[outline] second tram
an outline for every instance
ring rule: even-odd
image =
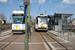
[[[36,18],[35,27],[35,31],[39,30],[37,31],[41,30],[46,31],[48,30],[48,19],[47,21],[48,17],[47,15],[39,14],[41,15],[37,15]]]

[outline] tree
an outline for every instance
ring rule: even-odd
[[[1,13],[0,15],[0,19],[5,19],[5,17],[4,13]]]
[[[0,21],[1,19],[1,13],[0,15]]]

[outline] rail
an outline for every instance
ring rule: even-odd
[[[75,35],[75,32],[69,31],[63,31],[57,30],[59,31],[49,31],[50,33],[66,41],[69,41],[69,38],[74,35]]]
[[[42,37],[49,48],[51,50],[57,50],[53,45],[49,43],[49,42],[45,37],[45,36],[49,36],[47,37],[50,38],[55,41],[55,42],[61,46],[64,47],[62,48],[60,49],[63,50],[63,49],[64,48],[65,50],[69,50],[70,48],[67,47],[57,40],[47,32],[45,33],[40,33],[41,37]],[[43,36],[43,34],[44,34],[44,35]]]
[[[0,50],[3,50],[15,40],[21,35],[19,35],[15,36],[17,35],[13,35],[1,41],[0,42],[5,42],[6,40],[6,43],[2,44],[1,43]]]

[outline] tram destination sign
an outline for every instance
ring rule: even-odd
[[[13,16],[23,16],[23,14],[13,14]]]
[[[37,16],[40,17],[48,17],[46,16]]]

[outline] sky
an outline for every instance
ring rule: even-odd
[[[33,16],[35,18],[35,16],[41,13],[41,14],[45,14],[45,11],[46,11],[47,15],[54,15],[55,12],[63,12],[63,13],[73,13],[73,16],[75,18],[75,0],[30,0],[30,10],[31,10],[31,16]],[[14,9],[20,9],[20,7],[19,6],[25,6],[23,5],[23,0],[0,0],[0,15],[1,13],[4,13],[7,21],[7,22],[12,22],[12,20],[10,20],[10,18]],[[24,7],[21,8],[24,10]],[[40,5],[41,5],[41,6]],[[39,8],[40,7],[40,8]]]

